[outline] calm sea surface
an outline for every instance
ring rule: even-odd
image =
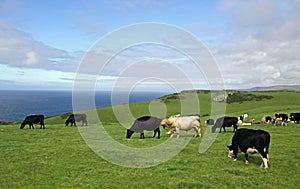
[[[27,115],[34,114],[42,114],[47,117],[65,113],[73,111],[72,100],[72,91],[0,91],[0,121],[6,121],[10,122],[19,121],[23,120]],[[130,93],[129,98],[127,93],[121,92],[117,93],[117,99],[116,97],[112,103],[111,96],[111,92],[99,92],[101,91],[95,93],[95,104],[96,108],[98,108],[125,103],[140,102],[152,100],[167,94],[168,93],[156,92],[136,92]],[[114,91],[114,96],[116,93]]]

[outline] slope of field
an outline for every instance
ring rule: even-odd
[[[240,153],[236,162],[228,158],[226,146],[230,144],[232,135],[232,128],[228,128],[226,133],[220,133],[214,143],[205,153],[201,154],[198,151],[202,138],[193,138],[185,148],[172,159],[157,166],[146,168],[131,168],[118,166],[103,159],[94,153],[86,144],[76,127],[65,127],[64,121],[66,117],[62,115],[49,118],[45,121],[47,128],[30,130],[27,125],[23,130],[19,130],[19,125],[0,125],[0,132],[0,184],[1,188],[134,188],[260,188],[300,188],[300,157],[299,153],[300,147],[300,124],[289,123],[287,127],[259,124],[246,127],[265,130],[271,133],[270,156],[270,166],[267,171],[260,167],[261,159],[258,154],[250,155],[248,166],[244,162],[244,155]],[[259,95],[272,95],[273,99],[265,99],[261,101],[248,101],[241,103],[232,103],[227,105],[225,114],[237,116],[247,112],[250,118],[255,118],[258,122],[264,114],[274,116],[274,113],[283,113],[300,112],[300,92],[280,91],[278,92],[254,92],[250,94]],[[161,129],[162,133],[161,139],[151,138],[154,132],[145,132],[145,139],[139,139],[139,134],[135,133],[131,139],[125,139],[125,129],[118,121],[111,106],[97,111],[105,129],[111,137],[124,145],[139,148],[144,148],[164,143],[170,136],[164,133],[168,131]],[[202,133],[212,128],[203,124],[205,119],[209,118],[211,103],[211,94],[199,94],[201,120],[202,124]],[[130,112],[136,117],[150,114],[149,102],[129,104]],[[165,103],[166,115],[180,114],[181,108],[180,99],[175,98]],[[96,124],[97,120],[89,120],[90,128]],[[188,100],[190,94],[185,94],[182,100]],[[124,108],[128,105],[121,105],[115,108]]]

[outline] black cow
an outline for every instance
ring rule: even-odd
[[[299,123],[300,121],[300,113],[290,113],[290,120],[296,123]]]
[[[280,121],[281,120],[282,121],[281,125],[283,126],[283,125],[287,126],[288,119],[288,115],[286,114],[275,114],[275,116],[273,120],[274,127],[275,126],[276,126],[279,120]]]
[[[234,158],[234,161],[238,160],[237,159],[237,155],[239,150],[245,153],[246,163],[247,165],[249,161],[248,158],[248,153],[254,154],[255,153],[259,153],[263,160],[262,166],[266,168],[268,168],[269,159],[268,148],[269,150],[270,138],[270,134],[267,132],[262,130],[258,130],[246,129],[242,128],[244,129],[238,129],[235,133],[232,139],[232,143],[231,145],[226,147],[229,149],[228,157],[230,158]]]
[[[156,135],[157,132],[158,134],[158,140],[160,137],[160,127],[162,119],[157,118],[152,116],[144,116],[135,120],[133,124],[130,129],[127,129],[127,131],[126,138],[130,138],[134,132],[139,132],[140,134],[140,139],[145,138],[144,134],[144,130],[150,131],[154,130],[154,132],[153,139]]]
[[[30,115],[28,116],[27,116],[23,122],[21,124],[20,129],[23,129],[24,128],[26,124],[28,124],[30,129],[32,129],[30,128],[34,129],[33,123],[34,124],[40,123],[41,127],[40,125],[40,130],[41,128],[45,129],[44,119],[44,115]]]
[[[237,129],[238,118],[237,117],[233,117],[223,116],[225,117],[221,117],[216,120],[215,124],[212,128],[212,132],[215,132],[217,128],[220,128],[219,133],[221,133],[222,127],[225,133],[226,131],[225,127],[229,127],[233,126],[233,131],[234,133]]]
[[[65,122],[67,127],[70,122],[72,127],[74,123],[74,126],[76,126],[76,122],[78,122],[82,121],[82,126],[84,126],[84,123],[87,127],[87,115],[85,114],[71,114]]]

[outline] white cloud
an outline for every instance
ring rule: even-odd
[[[34,66],[34,65],[38,64],[38,60],[37,53],[33,51],[30,51],[26,53],[26,61],[25,59],[24,65],[30,66]]]
[[[48,70],[73,71],[75,71],[79,61],[80,55],[73,56],[69,53],[63,50],[54,48],[46,45],[41,42],[35,40],[29,35],[15,28],[10,24],[4,21],[0,21],[0,58],[1,56],[0,64],[8,65],[14,67],[26,67],[43,69]]]
[[[257,86],[262,86],[284,84],[297,84],[299,80],[300,64],[300,17],[299,10],[299,6],[297,1],[273,1],[269,0],[239,1],[222,1],[220,7],[228,18],[227,28],[234,34],[231,39],[217,47],[215,55],[223,74],[227,84],[234,88],[234,83],[242,88],[249,88]]]

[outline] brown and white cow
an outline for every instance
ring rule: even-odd
[[[200,116],[196,115],[189,116],[185,116],[175,115],[177,116],[172,116],[168,118],[162,120],[161,125],[170,129],[171,133],[170,139],[171,138],[172,138],[175,132],[177,135],[177,139],[179,136],[179,131],[182,130],[188,131],[189,130],[194,129],[195,131],[194,137],[198,137],[197,136],[201,137],[200,118]]]

